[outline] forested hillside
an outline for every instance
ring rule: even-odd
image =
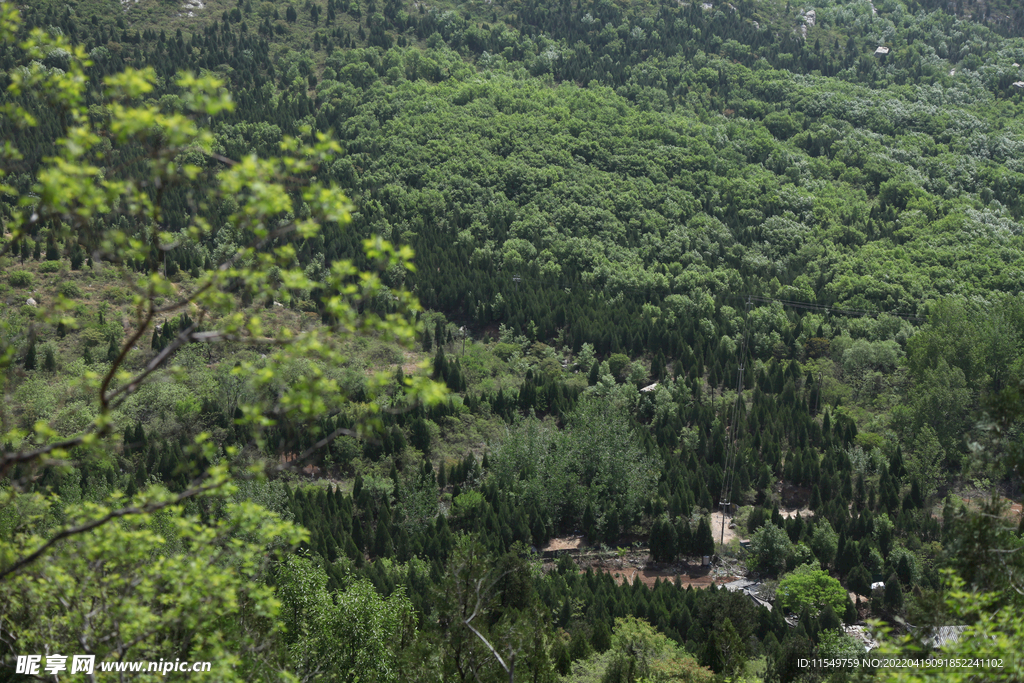
[[[1018,680],[1022,633],[1021,416],[1024,406],[1024,16],[1014,3],[905,1],[519,2],[67,0],[3,6],[0,55],[3,237],[0,268],[3,455],[0,466],[0,680],[19,680],[18,655],[75,651],[109,660],[210,660],[223,680],[456,681],[807,681],[961,676],[949,667],[855,671],[803,666],[800,659],[919,655],[936,647],[934,626],[969,626],[944,656],[1008,659],[983,665],[986,680]],[[758,583],[746,593],[719,587],[744,576]]]

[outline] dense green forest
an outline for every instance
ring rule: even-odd
[[[739,2],[294,0],[65,0],[1,6],[0,349],[3,389],[0,482],[0,680],[22,680],[18,655],[81,652],[105,660],[213,660],[217,679],[378,681],[842,681],[862,678],[1020,680],[1024,554],[1021,477],[1024,366],[1024,13],[1010,1]],[[860,657],[869,644],[876,656],[986,657],[982,669],[803,666],[800,660]],[[958,642],[937,643],[936,626],[968,626]],[[758,583],[746,593],[721,587],[744,576]]]

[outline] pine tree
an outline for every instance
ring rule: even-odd
[[[693,535],[688,521],[684,518],[679,521],[676,531],[677,541],[677,553],[686,556],[694,555]]]
[[[568,676],[571,671],[571,658],[567,649],[561,638],[556,638],[551,650],[550,655],[555,671],[562,676]]]
[[[715,551],[715,544],[713,534],[707,518],[702,518],[698,527],[696,535],[694,539],[694,552],[698,555],[712,555]]]
[[[670,562],[674,560],[677,550],[677,542],[675,529],[672,524],[660,517],[653,525],[649,542],[651,555],[656,562]]]
[[[426,455],[430,453],[430,431],[428,426],[423,418],[416,418],[413,422],[409,440],[410,445],[419,450]]]
[[[393,553],[393,544],[391,536],[388,530],[388,524],[382,520],[377,523],[373,546],[373,554],[377,557],[390,557]]]
[[[109,341],[106,358],[108,362],[114,363],[120,354],[120,350],[114,339],[112,333],[109,337]]]
[[[896,573],[902,585],[909,586],[912,584],[912,569],[907,555],[902,555],[896,567]]]
[[[56,367],[55,356],[52,348],[48,346],[45,351],[44,358],[43,369],[47,372],[52,372],[56,371]]]
[[[24,370],[35,370],[37,361],[36,354],[36,341],[34,336],[30,341],[28,350],[24,360]]]
[[[75,245],[71,252],[70,256],[71,270],[80,270],[85,258],[85,253],[81,245]]]
[[[568,648],[570,659],[574,661],[585,659],[591,654],[591,645],[586,636],[584,629],[578,627],[573,633]]]
[[[446,381],[449,375],[450,367],[448,363],[442,347],[438,345],[437,352],[433,361],[433,379],[440,381]]]
[[[904,464],[900,445],[898,443],[896,448],[889,460],[889,474],[899,480],[906,474],[906,470]]]
[[[884,591],[883,602],[885,608],[891,612],[895,612],[903,606],[903,592],[898,578],[894,572],[886,582]]]
[[[612,642],[612,632],[605,620],[600,620],[594,625],[591,637],[591,644],[595,652],[602,653],[610,649]]]
[[[586,534],[588,540],[592,545],[597,543],[596,521],[592,506],[588,503],[583,515],[582,521],[584,533]]]

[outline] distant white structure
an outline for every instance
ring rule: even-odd
[[[882,56],[886,55],[890,52],[890,48],[883,46],[878,46],[873,54],[876,56]]]
[[[1020,67],[1020,64],[1015,62],[1015,63],[1012,64],[1013,67],[1018,68]]]
[[[658,387],[658,383],[656,382],[652,384],[644,387],[640,389],[640,392],[648,392],[648,393],[653,391]]]
[[[1017,81],[1012,84],[1014,88],[1020,89],[1024,89],[1024,81]]]

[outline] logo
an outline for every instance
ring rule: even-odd
[[[41,669],[46,673],[55,675],[68,670],[68,656],[57,653],[45,656],[45,666],[42,655],[17,655],[15,674],[38,675]],[[95,661],[95,655],[74,655],[71,659],[71,668],[70,673],[83,673],[90,674],[94,673]]]

